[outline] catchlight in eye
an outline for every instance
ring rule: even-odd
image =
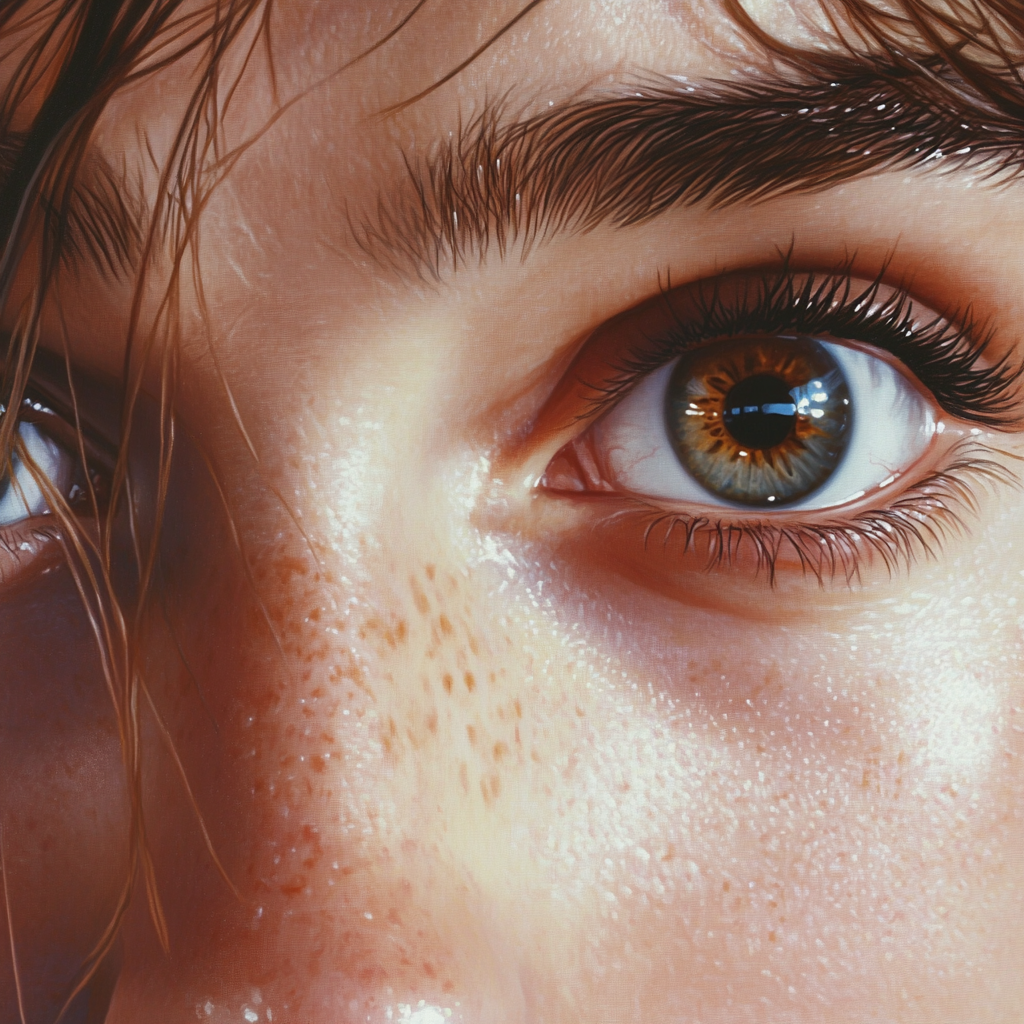
[[[849,440],[852,414],[846,377],[824,344],[808,337],[754,337],[701,348],[679,360],[666,388],[665,414],[667,431],[679,460],[702,486],[718,497],[746,505],[778,507],[799,500],[820,488],[839,467]]]
[[[919,460],[936,434],[934,406],[900,368],[869,350],[830,340],[788,333],[739,337],[701,346],[646,375],[626,396],[551,460],[543,484],[553,490],[619,491],[641,497],[681,501],[705,507],[800,511],[840,506],[889,485]]]

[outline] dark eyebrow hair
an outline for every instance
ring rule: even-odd
[[[148,226],[149,210],[141,182],[130,178],[125,165],[118,169],[99,152],[89,151],[73,183],[70,198],[63,213],[48,200],[44,200],[44,207],[59,238],[55,238],[63,265],[73,270],[86,265],[106,280],[127,281],[137,270]]]
[[[998,108],[975,95],[943,61],[898,63],[860,56],[832,59],[828,76],[789,81],[774,76],[745,82],[662,79],[623,88],[620,94],[573,101],[524,120],[508,122],[502,103],[490,106],[423,161],[405,155],[406,179],[380,194],[373,214],[352,226],[363,250],[401,274],[435,278],[496,251],[502,258],[515,245],[526,251],[558,233],[588,231],[599,225],[627,226],[645,222],[676,206],[703,203],[713,207],[760,202],[784,194],[822,191],[850,179],[895,168],[926,168],[946,171],[979,165],[986,180],[1005,182],[1024,170],[1024,106]]]
[[[59,252],[62,265],[72,270],[87,266],[106,280],[127,281],[137,270],[149,217],[148,205],[141,182],[130,178],[126,166],[116,168],[99,150],[87,150],[77,173],[69,183],[70,192],[63,207],[57,198],[43,194],[41,203],[52,239]],[[15,133],[0,136],[0,182],[9,171],[23,138]]]

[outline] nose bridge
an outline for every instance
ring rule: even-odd
[[[404,563],[417,542],[397,532],[366,558],[374,589],[355,584],[352,561],[297,526],[295,512],[271,495],[264,522],[244,523],[235,551],[232,530],[191,532],[194,547],[176,563],[187,588],[176,590],[175,619],[186,653],[199,635],[219,641],[174,682],[193,694],[179,704],[179,733],[199,808],[207,817],[213,846],[238,894],[236,899],[212,869],[205,872],[204,898],[174,906],[176,932],[201,936],[187,955],[189,970],[202,979],[201,1019],[227,1019],[246,1007],[262,1021],[267,1010],[286,1020],[299,1011],[310,1022],[381,1020],[390,1006],[395,1019],[432,1020],[427,1011],[462,1013],[460,1020],[523,1021],[518,959],[486,910],[494,881],[468,870],[465,843],[472,842],[472,816],[458,806],[491,807],[502,797],[502,771],[516,755],[521,715],[512,692],[502,693],[498,673],[483,670],[494,641],[476,622],[473,591],[458,568],[421,560],[402,575],[386,566]],[[179,794],[154,810],[158,815],[174,804],[178,830],[188,809]],[[237,976],[239,961],[252,966],[246,982],[259,988],[260,1006]],[[179,865],[163,863],[171,879]]]

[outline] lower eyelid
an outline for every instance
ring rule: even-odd
[[[917,561],[937,555],[945,543],[968,532],[985,491],[1020,487],[1020,481],[1000,460],[1004,453],[968,434],[946,437],[929,468],[886,498],[886,505],[860,503],[851,509],[730,518],[731,510],[679,507],[622,493],[577,493],[550,491],[545,495],[569,514],[573,525],[560,528],[546,521],[543,528],[564,536],[570,545],[582,544],[644,586],[677,597],[691,595],[694,575],[713,569],[719,581],[723,571],[745,582],[757,577],[772,587],[798,580],[852,587],[877,570],[888,576],[908,570]]]
[[[36,578],[65,564],[65,555],[59,522],[51,515],[29,517],[14,525],[0,526],[0,600],[7,598],[13,590],[19,589]]]

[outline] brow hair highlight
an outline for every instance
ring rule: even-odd
[[[691,84],[672,80],[624,88],[621,95],[578,101],[522,121],[507,121],[501,105],[489,107],[421,162],[407,157],[405,186],[381,192],[373,213],[353,226],[357,240],[367,254],[401,273],[425,274],[433,279],[496,251],[501,259],[516,245],[526,254],[539,242],[558,234],[589,231],[604,223],[621,228],[646,222],[679,205],[704,204],[714,209],[742,202],[759,203],[784,194],[819,192],[851,179],[898,168],[950,171],[976,167],[990,184],[1014,180],[1024,169],[1024,119],[985,109],[976,97],[957,95],[957,104],[936,105],[932,84],[949,71],[941,67],[902,69],[887,63],[849,60],[832,64],[828,78],[818,80],[766,79],[750,85],[716,81]]]
[[[979,167],[988,183],[1011,181],[1024,169],[1024,88],[1021,83],[1021,51],[1024,46],[1024,9],[995,0],[989,17],[981,0],[955,0],[941,9],[913,0],[883,9],[855,0],[819,4],[832,31],[820,50],[796,49],[778,40],[753,21],[737,0],[723,0],[727,10],[760,49],[764,64],[748,83],[645,78],[625,85],[618,91],[571,102],[519,120],[508,116],[508,101],[490,104],[425,156],[405,154],[406,181],[382,189],[372,212],[351,219],[356,240],[367,254],[394,272],[436,278],[495,252],[502,258],[516,245],[526,255],[537,242],[558,233],[591,230],[603,222],[620,227],[644,222],[677,205],[759,202],[787,193],[819,192],[851,179],[886,170],[923,168],[945,171]],[[965,14],[958,23],[950,10]]]

